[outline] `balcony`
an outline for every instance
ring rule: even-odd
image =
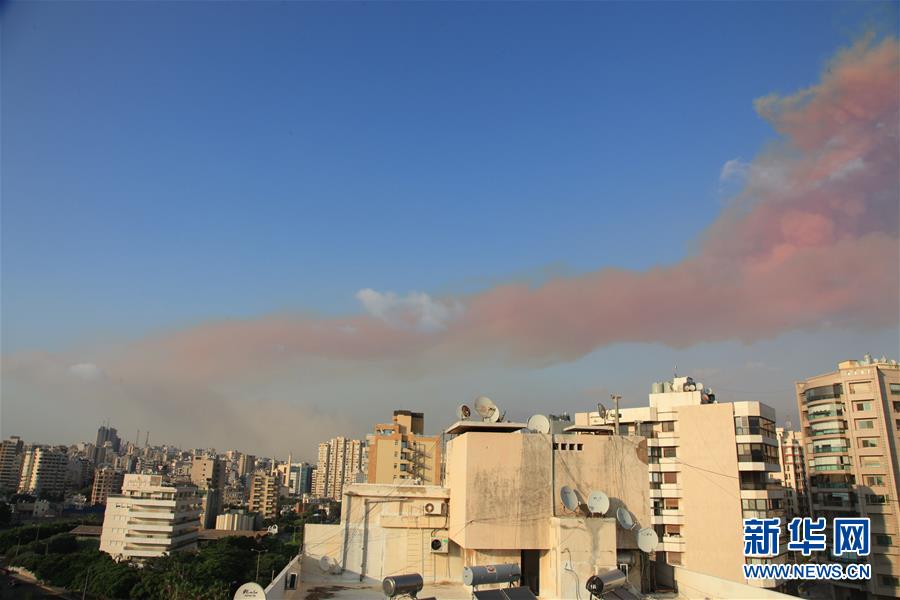
[[[841,384],[820,386],[807,389],[804,393],[804,403],[808,404],[816,401],[830,399],[840,399],[842,396],[842,388]]]

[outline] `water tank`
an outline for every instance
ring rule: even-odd
[[[663,392],[663,384],[659,382],[654,382],[651,386],[651,393],[657,394]]]
[[[516,563],[480,566],[465,567],[463,573],[463,585],[472,586],[497,583],[507,583],[521,580],[521,572],[520,565]]]
[[[586,590],[594,596],[600,597],[604,593],[623,586],[627,583],[627,578],[624,572],[618,569],[612,569],[612,570],[596,575],[590,577],[587,581],[586,586]]]
[[[423,589],[424,583],[421,575],[414,573],[412,574],[406,574],[387,577],[383,580],[383,593],[389,598],[404,594],[413,596]]]

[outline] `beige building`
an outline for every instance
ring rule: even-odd
[[[441,443],[440,436],[424,436],[424,414],[405,410],[398,410],[393,412],[393,422],[389,424],[376,424],[374,432],[367,437],[368,466],[367,483],[417,483],[438,486],[441,482]]]
[[[335,565],[334,572],[346,580],[378,581],[388,574],[418,572],[430,583],[461,582],[463,567],[513,562],[521,566],[523,583],[543,598],[577,598],[588,576],[628,563],[630,582],[640,589],[642,568],[649,557],[636,551],[637,529],[650,526],[646,439],[629,436],[524,433],[524,424],[461,422],[450,428],[445,485],[359,484],[348,486],[343,497],[340,525],[306,525],[303,571],[320,570],[323,559]],[[588,516],[583,507],[567,510],[560,499],[562,486],[571,487],[582,501],[594,490],[606,492],[612,504],[604,516]],[[614,517],[619,507],[629,511],[636,523],[634,531],[621,528]]]
[[[12,436],[8,439],[3,441],[0,445],[0,493],[9,492],[15,492],[18,488],[20,479],[23,455],[24,443],[18,436]]]
[[[104,466],[95,470],[94,479],[92,488],[91,501],[91,505],[105,505],[110,495],[116,495],[121,493],[124,480],[124,473],[120,470],[108,466]]]
[[[319,444],[317,468],[313,475],[313,495],[318,498],[329,498],[338,500],[342,497],[344,485],[355,482],[358,474],[361,473],[364,441],[338,437]]]
[[[238,476],[242,477],[246,475],[251,474],[255,471],[256,457],[252,455],[240,453],[238,460]]]
[[[109,553],[115,560],[128,560],[162,556],[171,552],[195,549],[197,545],[197,534],[199,527],[199,502],[196,487],[191,485],[175,485],[164,483],[162,476],[126,474],[124,480],[121,494],[108,496],[101,537],[100,550]]]
[[[280,487],[280,477],[275,473],[271,473],[264,471],[258,471],[253,475],[250,485],[248,504],[248,511],[259,513],[263,519],[271,519],[277,516]]]
[[[229,511],[216,517],[215,525],[215,529],[219,530],[238,531],[253,531],[255,523],[255,516],[242,511],[235,512]]]
[[[809,499],[807,491],[807,479],[805,459],[804,438],[802,432],[779,427],[775,429],[779,444],[780,472],[773,473],[774,477],[779,480],[785,491],[785,510],[787,520],[796,517],[809,516]]]
[[[811,508],[814,517],[826,517],[829,522],[835,517],[867,517],[871,519],[872,554],[867,560],[872,566],[872,579],[866,583],[836,582],[836,600],[866,596],[870,598],[900,598],[900,527],[898,523],[899,473],[898,450],[900,423],[900,368],[896,360],[876,360],[867,355],[863,360],[850,360],[839,363],[836,371],[813,377],[796,384],[797,398],[803,430],[807,440],[806,466]]]
[[[198,487],[203,488],[212,487],[223,491],[227,483],[226,476],[226,467],[225,462],[217,458],[207,457],[195,457],[191,463],[190,477],[192,483]]]
[[[35,446],[24,451],[18,489],[19,493],[31,494],[39,497],[46,496],[61,496],[65,490],[65,484],[68,467],[68,458],[65,452],[60,450],[41,446]]]
[[[657,561],[744,584],[743,565],[747,562],[785,562],[786,542],[784,536],[778,556],[770,558],[745,558],[743,552],[743,519],[780,517],[784,520],[784,490],[772,474],[780,471],[774,409],[756,401],[718,403],[711,391],[689,377],[677,377],[671,381],[652,384],[648,406],[619,410],[620,432],[647,436],[652,522],[661,540]],[[576,414],[576,426],[614,424],[614,410],[601,417],[598,411]],[[779,582],[772,580],[753,580],[753,585],[776,588]]]

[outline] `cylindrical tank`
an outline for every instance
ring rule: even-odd
[[[628,581],[625,573],[618,569],[614,569],[588,578],[586,585],[586,590],[591,594],[598,597],[603,593],[625,585]]]
[[[663,391],[663,384],[659,382],[654,382],[651,386],[651,393],[662,393]]]
[[[463,573],[463,583],[467,586],[471,586],[498,583],[506,583],[521,580],[521,573],[520,564],[514,563],[493,565],[465,567]]]
[[[414,574],[405,574],[388,577],[383,580],[383,591],[386,596],[390,598],[403,594],[414,595],[422,590],[424,583],[421,575],[413,573]]]

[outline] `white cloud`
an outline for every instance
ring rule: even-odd
[[[79,363],[70,366],[68,369],[70,375],[77,377],[86,381],[96,381],[102,378],[104,374],[103,370],[95,364],[91,363]]]
[[[742,161],[739,157],[725,162],[721,169],[719,179],[720,182],[736,181],[741,182],[745,180],[750,171],[751,166],[749,163]]]
[[[361,303],[366,311],[373,316],[380,319],[393,326],[403,328],[410,328],[425,332],[434,332],[444,330],[450,321],[462,314],[463,308],[459,302],[442,302],[434,300],[427,294],[419,292],[411,292],[404,296],[399,296],[393,292],[380,292],[367,288],[357,292],[356,297]]]

